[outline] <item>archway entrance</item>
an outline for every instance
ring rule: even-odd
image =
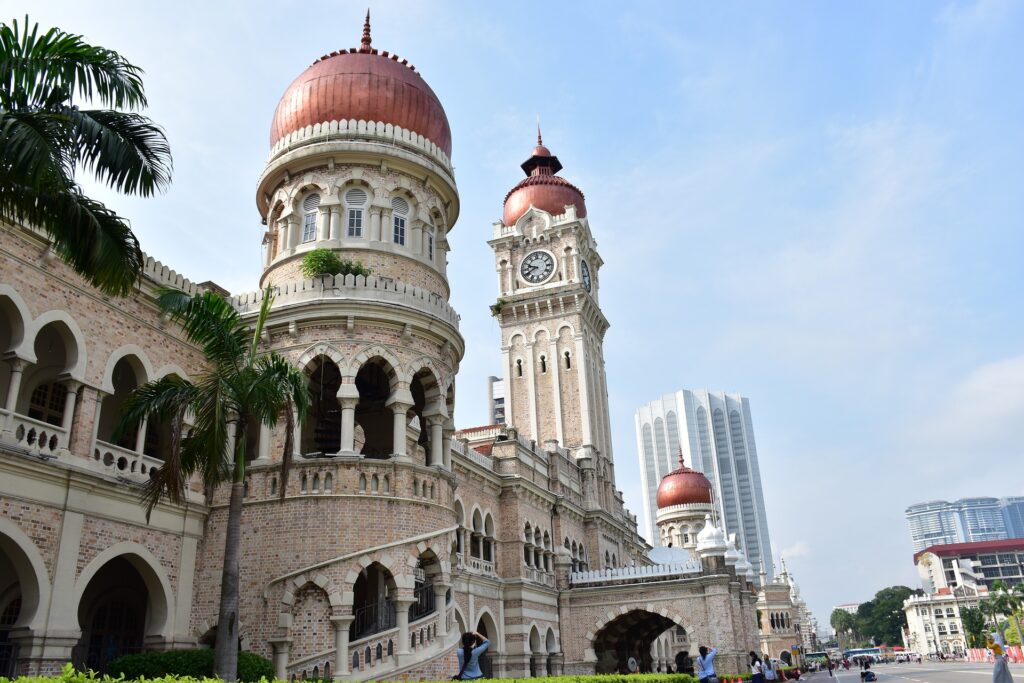
[[[38,564],[31,559],[26,548],[31,541],[26,537],[19,539],[4,532],[0,526],[0,677],[13,678],[16,671],[19,654],[19,646],[15,635],[22,637],[29,634],[32,623],[36,617],[46,586],[41,585],[41,581],[46,581],[41,560],[36,558]],[[0,518],[0,525],[8,524]]]
[[[5,553],[0,552],[0,677],[14,678],[15,666],[17,659],[17,648],[10,638],[11,633],[20,617],[22,604],[21,588],[16,571],[11,561]]]
[[[356,376],[355,382],[359,397],[355,412],[356,433],[355,442],[356,451],[369,458],[388,458],[393,452],[394,420],[392,410],[385,405],[392,391],[390,374],[393,372],[384,360],[377,358],[369,361],[361,367]]]
[[[118,557],[109,561],[92,577],[83,593],[78,609],[78,619],[83,635],[73,650],[72,658],[76,668],[104,672],[111,661],[123,655],[141,652],[143,648],[150,600],[149,591],[145,581],[137,569],[125,557]]]
[[[640,665],[640,671],[652,671],[651,648],[658,637],[667,630],[679,626],[674,621],[661,615],[643,610],[632,610],[616,618],[601,629],[594,638],[593,649],[598,658],[596,673],[600,674],[607,673],[626,672],[628,657],[634,657]]]
[[[361,571],[353,587],[353,621],[350,627],[350,642],[393,628],[397,625],[395,606],[393,599],[396,586],[394,579],[388,570],[378,563],[374,563]]]
[[[493,662],[499,653],[498,650],[500,645],[497,641],[498,635],[497,627],[489,614],[485,613],[480,617],[476,629],[476,631],[490,641],[490,645],[486,653],[480,656],[479,663],[484,678],[495,678]]]
[[[340,450],[341,427],[341,412],[337,397],[341,381],[341,373],[336,364],[328,357],[321,355],[313,359],[306,367],[311,398],[309,414],[303,428],[301,452],[305,454],[317,453],[326,454],[334,454]]]

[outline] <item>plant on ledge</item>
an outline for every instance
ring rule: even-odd
[[[496,317],[500,315],[501,311],[508,302],[504,298],[499,298],[496,303],[491,305],[490,308],[491,314]]]
[[[371,270],[363,266],[361,262],[342,259],[332,250],[324,248],[317,248],[310,251],[303,257],[300,268],[303,275],[308,278],[323,276],[350,275],[358,275],[367,276],[371,275]]]

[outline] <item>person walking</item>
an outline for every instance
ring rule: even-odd
[[[701,645],[698,649],[699,655],[696,660],[697,664],[697,670],[696,675],[701,683],[718,683],[718,679],[715,673],[714,664],[714,658],[717,653],[717,649],[712,647],[710,650],[705,646]]]
[[[457,653],[460,670],[453,680],[474,680],[484,678],[479,662],[480,658],[487,650],[490,644],[489,640],[477,632],[467,632],[462,635],[461,640],[462,646]]]
[[[770,657],[765,656],[763,660],[763,664],[764,680],[770,682],[778,680],[778,676],[776,666],[772,661]]]
[[[752,651],[749,653],[750,661],[751,679],[752,683],[764,683],[765,678],[762,661],[759,655]]]
[[[675,656],[676,672],[681,674],[694,675],[694,665],[693,660],[690,656],[688,650],[682,650]]]

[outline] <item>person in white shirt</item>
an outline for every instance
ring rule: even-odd
[[[752,683],[764,683],[764,674],[763,665],[760,656],[752,650],[749,654],[750,658],[750,667],[752,676],[751,679]]]
[[[696,660],[697,664],[697,677],[701,683],[708,683],[709,679],[717,679],[714,667],[714,658],[717,653],[717,648],[711,648],[709,652],[707,647],[702,645],[698,649],[699,655]]]

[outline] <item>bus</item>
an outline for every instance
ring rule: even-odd
[[[873,647],[869,648],[859,648],[844,650],[843,653],[843,657],[852,661],[856,659],[858,661],[864,658],[869,658],[873,662],[877,662],[881,659],[882,653],[881,649],[877,647]]]

